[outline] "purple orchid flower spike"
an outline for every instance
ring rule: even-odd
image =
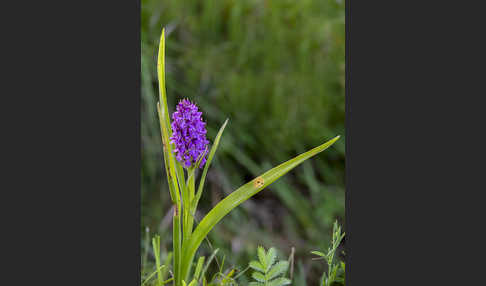
[[[206,123],[201,119],[202,112],[198,111],[198,107],[187,99],[182,99],[176,107],[176,111],[172,115],[172,121],[171,125],[172,131],[171,143],[175,145],[174,151],[176,155],[176,158],[186,169],[196,165],[199,160],[200,162],[199,167],[202,168],[206,162],[207,148],[209,142],[206,138]]]

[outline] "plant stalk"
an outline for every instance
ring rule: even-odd
[[[180,207],[176,205],[174,209],[173,224],[173,242],[174,260],[173,267],[175,280],[175,284],[176,286],[180,286],[181,284],[180,274],[181,264],[181,227],[180,222],[181,224],[181,218],[179,208]]]

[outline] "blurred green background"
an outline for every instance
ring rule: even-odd
[[[280,258],[287,258],[294,246],[296,262],[293,285],[315,285],[326,267],[324,261],[314,261],[309,251],[327,249],[334,219],[344,225],[345,93],[345,40],[344,1],[232,0],[180,1],[142,0],[141,30],[142,136],[142,230],[142,273],[154,271],[152,250],[146,239],[157,233],[162,237],[162,257],[171,249],[171,206],[162,158],[160,135],[156,106],[158,91],[156,64],[158,45],[162,27],[166,28],[166,74],[169,111],[173,111],[176,104],[181,98],[188,98],[198,104],[208,125],[208,138],[211,142],[225,119],[229,120],[208,176],[197,216],[200,220],[213,205],[244,183],[266,170],[338,135],[343,136],[334,146],[306,162],[239,207],[222,220],[208,236],[213,248],[220,248],[219,259],[225,254],[225,265],[244,269],[256,255],[256,246],[277,247]],[[203,243],[198,255],[207,255],[212,251],[208,243]]]

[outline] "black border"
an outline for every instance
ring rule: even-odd
[[[136,108],[135,116],[137,140],[136,141],[136,146],[138,146],[136,153],[136,185],[137,186],[135,194],[135,206],[136,214],[135,212],[136,225],[135,229],[137,245],[136,258],[137,260],[136,275],[141,282],[141,251],[140,247],[141,243],[141,237],[140,233],[141,225],[141,194],[140,190],[141,184],[141,130],[141,80],[141,6],[141,0],[136,0],[136,14],[135,18],[137,23],[136,28],[136,39],[137,43],[136,48],[136,55],[137,63],[136,65],[138,73],[136,84],[136,89],[135,93],[137,93],[135,108]]]
[[[345,49],[345,126],[345,133],[346,137],[345,146],[345,184],[346,188],[345,201],[345,222],[346,244],[346,256],[345,260],[346,264],[346,268],[345,279],[349,286],[354,284],[349,284],[351,279],[352,267],[351,260],[352,262],[352,250],[350,252],[352,236],[349,235],[352,233],[351,223],[351,207],[350,194],[349,190],[352,189],[352,183],[349,176],[350,175],[351,151],[350,145],[352,136],[350,132],[349,126],[352,119],[351,114],[351,104],[350,91],[351,87],[350,74],[351,69],[350,65],[351,33],[351,6],[350,4],[351,0],[345,0],[345,42],[346,40]]]
[[[8,219],[11,224],[4,227],[4,237],[11,238],[12,242],[5,243],[12,256],[6,258],[11,266],[2,280],[11,275],[16,284],[28,285],[51,281],[55,284],[105,285],[140,285],[140,143],[140,74],[141,66],[140,25],[141,1],[136,1],[104,1],[57,4],[43,3],[34,8],[29,5],[19,8],[20,13],[11,28],[27,26],[25,30],[17,30],[18,40],[10,41],[19,54],[8,54],[11,58],[21,60],[16,66],[23,71],[14,91],[8,94],[22,101],[19,109],[8,124],[19,123],[25,124],[16,128],[17,134],[7,135],[18,149],[8,149],[8,153],[15,155],[15,161],[8,165],[21,171],[10,188],[2,188],[18,198],[18,206],[10,197],[1,200],[10,206]],[[8,109],[14,108],[8,103]]]

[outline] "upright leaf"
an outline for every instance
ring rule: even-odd
[[[195,213],[194,212],[197,207],[199,201],[202,194],[203,188],[208,170],[219,144],[220,139],[229,119],[226,119],[225,121],[219,130],[212,146],[204,167],[199,184],[196,196],[194,200],[194,202],[192,202],[192,213]]]
[[[160,237],[159,235],[155,235],[155,236],[152,240],[152,242],[154,254],[156,261],[157,277],[159,285],[163,281],[161,269],[162,269],[162,267],[160,259]]]
[[[199,276],[201,272],[205,259],[205,258],[206,257],[203,256],[199,257],[197,265],[195,270],[194,277],[195,280],[199,280]]]
[[[206,264],[203,269],[200,277],[204,280],[205,278],[205,274],[210,264],[216,255],[218,253],[219,249],[215,249],[215,250],[209,258],[206,263]]]

